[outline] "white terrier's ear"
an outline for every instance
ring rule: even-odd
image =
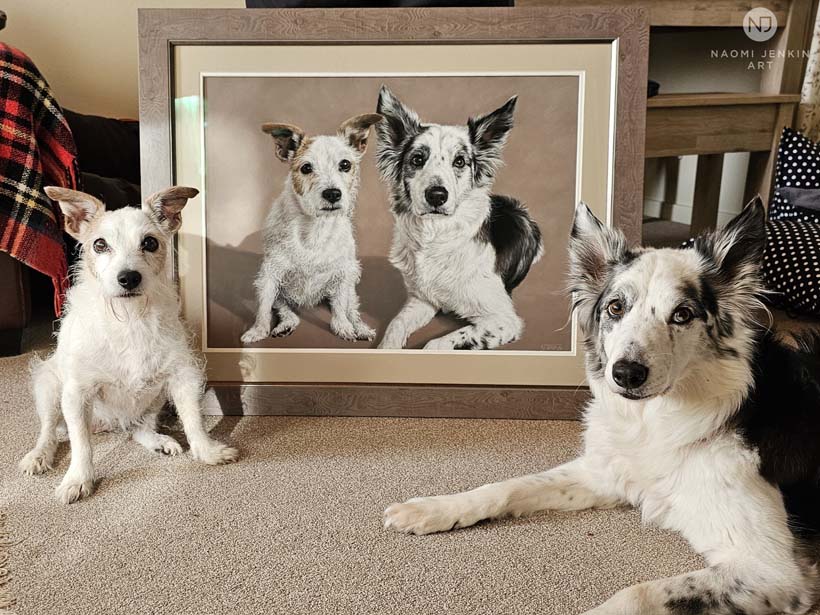
[[[361,153],[366,151],[369,132],[371,126],[378,123],[383,119],[382,115],[375,113],[356,115],[342,123],[337,130],[337,133],[347,141],[349,145]]]
[[[569,245],[570,259],[570,289],[575,295],[576,307],[597,300],[597,296],[603,289],[610,271],[614,265],[629,258],[631,254],[625,237],[621,231],[607,227],[596,217],[585,203],[581,202],[576,207]]]
[[[196,196],[200,192],[195,188],[180,186],[173,186],[152,194],[146,200],[141,209],[151,216],[167,231],[172,233],[178,230],[181,224],[181,212],[188,200]]]
[[[65,188],[53,186],[49,186],[44,188],[47,195],[53,200],[57,201],[64,216],[64,227],[66,232],[77,240],[81,240],[90,227],[93,220],[105,211],[105,206],[100,200],[88,194]]]
[[[284,162],[289,162],[293,157],[304,139],[305,134],[303,130],[293,125],[276,123],[265,123],[261,126],[263,132],[272,136],[275,144],[275,151],[277,158]]]

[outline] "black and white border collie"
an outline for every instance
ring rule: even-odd
[[[406,303],[389,325],[378,348],[401,349],[413,333],[428,324],[440,310],[467,320],[470,324],[426,344],[425,349],[490,349],[519,339],[525,325],[516,312],[510,292],[521,283],[542,252],[541,232],[522,204],[513,198],[490,194],[490,187],[501,161],[502,148],[514,123],[515,96],[490,114],[470,119],[465,127],[422,124],[416,113],[402,104],[384,85],[380,91],[377,110],[385,119],[376,127],[378,139],[377,160],[382,177],[390,184],[391,205],[395,223],[390,262],[402,273],[408,297]]]
[[[385,510],[385,526],[420,535],[469,526],[483,519],[551,510],[576,510],[629,504],[641,508],[644,519],[681,533],[708,563],[702,570],[628,587],[586,615],[751,615],[807,613],[816,598],[816,570],[803,555],[797,530],[815,526],[820,513],[820,336],[812,335],[787,345],[759,325],[762,287],[759,275],[765,240],[765,215],[762,203],[756,199],[723,230],[697,239],[693,249],[630,249],[622,233],[603,226],[583,204],[577,210],[570,243],[572,287],[587,351],[587,374],[593,398],[586,409],[585,450],[581,457],[557,468],[451,495],[413,499]]]

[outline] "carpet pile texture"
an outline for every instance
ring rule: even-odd
[[[27,366],[30,355],[0,361],[0,612],[21,615],[96,615],[174,613],[178,615],[256,614],[509,614],[574,615],[594,606],[625,585],[696,569],[703,563],[677,535],[642,525],[638,513],[630,509],[554,514],[488,523],[446,534],[418,537],[388,532],[381,528],[381,511],[392,502],[415,496],[448,492],[550,467],[573,457],[580,448],[581,423],[545,421],[258,417],[210,417],[207,422],[214,436],[239,447],[243,456],[238,464],[215,468],[198,465],[187,457],[163,458],[146,450],[121,433],[94,436],[98,489],[91,499],[67,507],[56,502],[52,493],[68,464],[68,444],[61,445],[55,470],[35,479],[20,475],[15,464],[34,442],[37,424],[32,405]],[[169,433],[181,435],[172,423]]]

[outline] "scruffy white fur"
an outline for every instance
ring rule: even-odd
[[[82,243],[82,254],[73,286],[68,292],[55,352],[45,361],[34,360],[32,367],[34,398],[41,426],[36,446],[20,461],[20,469],[27,474],[39,474],[51,469],[57,445],[57,427],[64,419],[71,445],[71,464],[55,494],[62,503],[72,503],[93,493],[95,476],[92,461],[91,430],[121,428],[131,432],[133,439],[150,450],[173,456],[182,452],[181,445],[169,436],[156,432],[157,415],[168,399],[174,403],[195,459],[208,464],[221,464],[237,460],[238,451],[212,439],[204,429],[200,411],[204,384],[203,367],[193,354],[180,316],[176,290],[167,275],[167,261],[172,255],[172,236],[180,224],[180,212],[188,199],[198,194],[194,188],[173,187],[149,197],[141,209],[129,207],[106,213],[103,204],[91,195],[51,186],[45,191],[61,205],[68,232]],[[126,289],[119,280],[124,272],[139,273],[141,281],[132,280]]]
[[[602,226],[583,205],[577,211],[571,252],[581,323],[594,323],[592,298],[611,289],[623,289],[630,295],[630,312],[602,328],[603,344],[588,346],[588,378],[593,398],[585,413],[584,454],[579,458],[552,470],[484,486],[459,494],[414,499],[388,507],[384,516],[385,527],[421,535],[469,526],[483,519],[524,515],[549,510],[569,511],[629,504],[640,508],[644,519],[681,533],[706,560],[707,568],[680,576],[642,583],[621,591],[586,615],[742,614],[805,613],[814,601],[816,571],[800,559],[779,489],[761,476],[759,455],[727,424],[748,394],[754,377],[749,366],[753,335],[750,310],[757,289],[753,258],[737,259],[742,263],[721,299],[745,304],[746,313],[735,313],[735,328],[716,346],[703,337],[715,323],[705,316],[677,329],[665,320],[675,312],[681,286],[704,272],[705,262],[695,250],[649,250],[628,252],[623,236]],[[629,392],[611,378],[612,364],[625,357],[637,357],[642,351],[651,366],[646,384]],[[743,232],[739,225],[714,237],[715,266],[719,272],[730,250],[735,250]],[[583,325],[588,340],[598,337],[591,325]],[[754,217],[764,219],[761,204]]]
[[[366,147],[369,127],[382,118],[376,114],[366,114],[349,119],[340,126],[336,135],[306,138],[300,128],[284,124],[265,124],[262,129],[273,136],[278,158],[291,166],[283,191],[273,203],[265,227],[264,258],[255,282],[258,304],[255,322],[241,337],[243,343],[252,343],[271,336],[277,337],[289,335],[300,324],[295,308],[314,306],[325,300],[329,301],[332,315],[331,328],[334,334],[346,340],[372,340],[376,332],[361,319],[356,288],[361,276],[361,267],[356,255],[353,216],[359,184],[359,166]],[[273,309],[278,313],[278,323],[271,329]]]

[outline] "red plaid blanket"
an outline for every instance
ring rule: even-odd
[[[78,186],[79,174],[75,144],[67,123],[45,80],[30,59],[18,50],[0,42],[0,249],[29,266],[51,277],[55,286],[55,310],[59,316],[67,280],[67,264],[62,229],[62,220],[60,210],[43,192],[44,185],[57,185],[74,189]]]

